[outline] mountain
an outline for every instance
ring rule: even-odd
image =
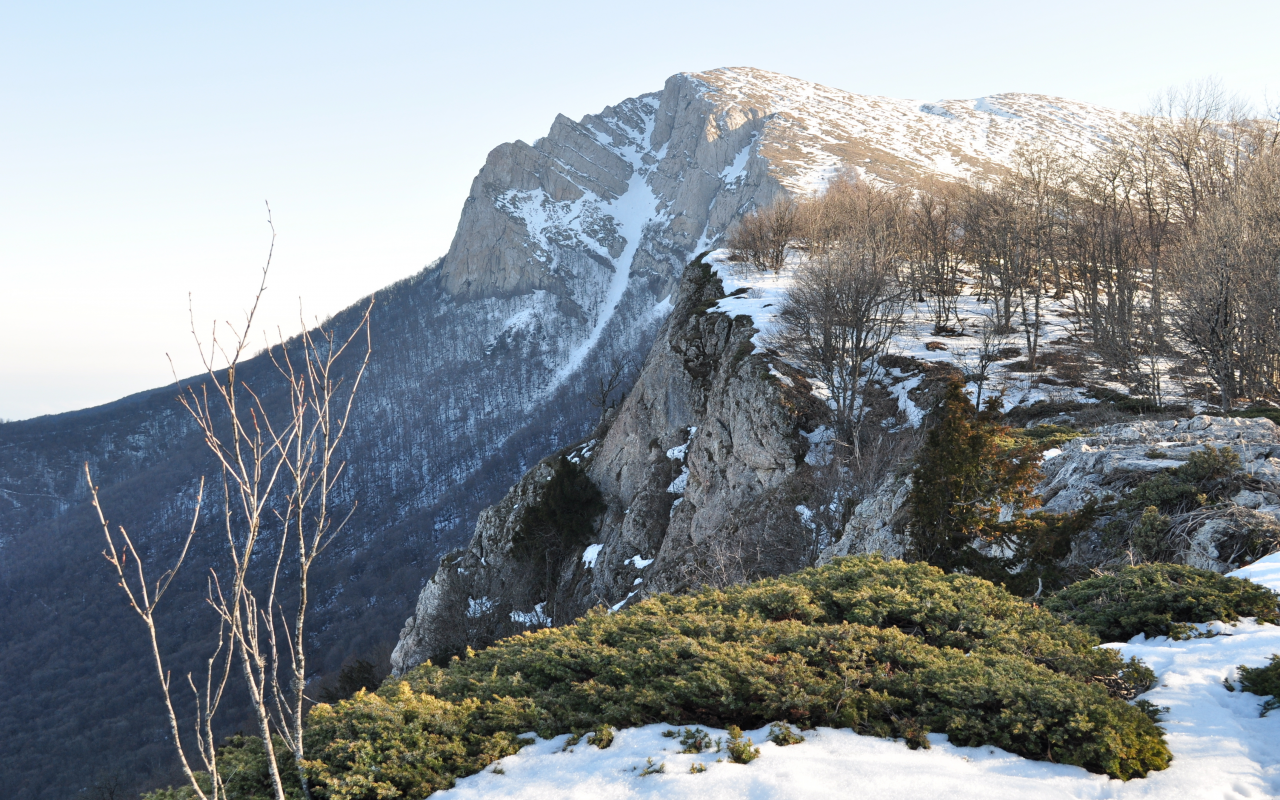
[[[546,138],[495,147],[473,183],[448,253],[429,267],[379,293],[371,321],[375,349],[346,446],[350,469],[342,500],[359,503],[348,533],[314,579],[322,597],[315,607],[317,669],[332,674],[345,659],[390,645],[439,557],[469,540],[478,515],[544,456],[590,435],[600,416],[589,400],[595,379],[615,363],[644,361],[676,302],[685,263],[721,242],[739,216],[785,192],[811,192],[841,170],[874,181],[908,186],[1002,172],[1018,143],[1040,139],[1065,149],[1088,147],[1111,126],[1130,124],[1120,112],[1038,95],[1006,94],[972,100],[923,103],[857,95],[758,70],[728,69],[671,76],[661,91],[626,100],[579,121],[557,116]],[[0,787],[8,798],[65,797],[89,785],[102,773],[160,774],[169,766],[166,734],[143,652],[141,632],[100,562],[101,536],[88,505],[81,464],[89,462],[114,522],[125,523],[159,562],[171,555],[200,475],[216,474],[197,432],[178,406],[171,387],[144,392],[98,408],[0,425],[0,655]],[[175,670],[196,662],[209,618],[201,599],[204,571],[217,553],[216,536],[198,544],[160,620],[174,643]],[[269,363],[256,358],[240,372],[277,405]],[[363,302],[332,318],[338,330],[356,323]],[[659,437],[660,449],[679,448],[671,430]],[[655,397],[663,387],[651,384],[641,394]]]

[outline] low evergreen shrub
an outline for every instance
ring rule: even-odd
[[[1041,424],[1031,428],[1008,428],[1008,436],[1010,447],[1020,447],[1031,445],[1042,451],[1055,447],[1060,447],[1071,441],[1084,435],[1083,433],[1068,427],[1049,424]]]
[[[595,611],[571,625],[521,634],[442,667],[426,663],[397,681],[333,706],[319,704],[311,713],[308,766],[320,796],[345,799],[421,797],[519,748],[518,734],[532,730],[545,737],[589,731],[605,724],[621,728],[661,722],[671,725],[754,728],[773,722],[851,728],[861,733],[904,738],[911,746],[928,747],[927,732],[945,732],[957,746],[994,745],[1034,759],[1047,759],[1126,779],[1168,766],[1170,756],[1160,729],[1144,712],[1119,699],[1147,689],[1155,675],[1137,661],[1126,662],[1088,633],[980,578],[874,557],[853,557],[781,578],[686,596],[659,595],[616,614]]]
[[[752,739],[743,737],[743,731],[736,725],[730,725],[727,729],[727,740],[724,745],[731,762],[739,764],[747,764],[760,756],[760,748],[755,746]]]
[[[1242,665],[1238,668],[1240,687],[1243,691],[1267,697],[1260,711],[1260,716],[1264,716],[1268,713],[1280,707],[1280,655],[1271,655],[1268,666],[1260,667],[1250,667]],[[1232,688],[1228,683],[1228,688]]]
[[[342,665],[335,685],[324,687],[319,694],[322,702],[333,703],[350,697],[360,690],[373,691],[380,685],[386,673],[371,662],[365,659],[358,659]]]
[[[218,771],[221,776],[226,797],[238,800],[275,800],[275,792],[270,776],[266,751],[260,737],[238,733],[229,737],[218,749]],[[273,736],[277,767],[288,800],[303,800],[304,796],[293,756],[282,737]],[[141,800],[195,800],[198,796],[189,784],[160,789],[143,795]],[[196,777],[206,795],[210,795],[212,787],[208,773],[196,772]]]
[[[785,723],[775,722],[770,725],[769,740],[778,746],[787,746],[804,742],[805,740],[803,736],[793,731],[790,725]]]
[[[1213,621],[1233,622],[1243,617],[1256,617],[1259,622],[1280,624],[1277,607],[1280,597],[1274,591],[1252,582],[1184,565],[1154,563],[1122,568],[1113,574],[1097,576],[1073,584],[1048,597],[1043,604],[1046,609],[1090,630],[1104,641],[1126,641],[1137,634],[1185,639],[1196,635],[1191,624]]]
[[[663,736],[669,738],[678,738],[683,748],[681,752],[685,754],[696,754],[710,750],[713,745],[711,736],[704,729],[687,727],[680,731],[672,730],[664,731]]]

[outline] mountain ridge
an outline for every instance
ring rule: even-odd
[[[320,668],[333,672],[344,658],[395,636],[416,591],[440,555],[467,541],[476,517],[541,457],[589,434],[599,418],[587,401],[591,381],[614,359],[643,359],[669,311],[686,262],[720,241],[741,215],[782,193],[813,190],[842,170],[898,184],[995,173],[1016,142],[1040,136],[1072,148],[1087,143],[1088,127],[1118,113],[1080,105],[1080,119],[1055,117],[1054,103],[1003,95],[990,107],[1016,118],[938,100],[950,117],[834,90],[763,71],[740,68],[670,76],[660,91],[633,97],[576,122],[560,115],[538,142],[503,144],[491,152],[473,183],[449,251],[442,261],[381,291],[373,316],[375,351],[350,436],[351,482],[342,497],[361,500],[351,536],[321,576],[330,588],[316,609]],[[187,513],[192,480],[213,468],[162,386],[87,410],[0,425],[0,586],[4,588],[1,638],[12,643],[0,657],[0,677],[15,690],[0,708],[4,739],[20,743],[0,762],[5,784],[26,786],[12,797],[58,797],[68,785],[40,779],[54,750],[37,728],[41,715],[57,708],[92,747],[77,750],[82,786],[97,765],[113,758],[165,758],[163,729],[142,688],[121,689],[125,673],[147,674],[138,664],[122,660],[100,675],[83,653],[119,653],[115,631],[133,630],[103,572],[80,469],[87,460],[102,483],[104,503],[162,556],[170,545],[163,526]],[[138,706],[107,720],[71,712],[88,690]],[[965,149],[944,136],[926,136],[906,122],[982,132],[991,147]],[[193,578],[172,610],[184,628],[197,623],[199,583]],[[217,551],[209,549],[189,571],[194,577]],[[245,372],[269,381],[267,365],[260,362]],[[347,323],[351,309],[334,316],[336,326]],[[92,690],[76,687],[92,671]],[[122,726],[135,734],[107,735]]]

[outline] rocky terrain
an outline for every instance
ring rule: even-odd
[[[1237,540],[1242,531],[1257,531],[1274,540],[1280,533],[1280,429],[1268,419],[1238,419],[1199,415],[1191,418],[1128,422],[1102,426],[1057,448],[1045,451],[1041,469],[1045,480],[1036,488],[1044,511],[1055,513],[1078,511],[1088,503],[1121,500],[1141,479],[1184,466],[1192,454],[1210,448],[1231,450],[1241,461],[1235,477],[1242,485],[1227,501],[1174,517],[1173,561],[1225,573],[1242,565]],[[890,557],[902,555],[908,547],[903,509],[910,487],[910,477],[887,480],[874,496],[859,504],[838,541],[822,552],[821,563],[842,555],[878,552]],[[1070,560],[1089,568],[1106,565],[1108,554],[1084,544],[1076,548]]]
[[[754,353],[752,318],[709,311],[725,293],[709,266],[698,259],[686,270],[674,307],[648,356],[635,386],[596,437],[566,453],[603,492],[606,507],[595,526],[595,541],[573,555],[549,586],[512,547],[527,508],[543,501],[556,457],[548,458],[524,476],[500,503],[482,512],[469,547],[447,556],[422,593],[392,658],[397,670],[529,627],[570,621],[598,604],[618,609],[634,598],[716,581],[735,582],[754,572],[777,574],[801,568],[812,547],[813,533],[795,508],[811,491],[815,467],[822,464],[808,437],[828,420],[829,410],[810,393],[807,380],[791,369],[789,377],[770,367],[767,354]],[[454,621],[467,619],[465,638]]]

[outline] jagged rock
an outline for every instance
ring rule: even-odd
[[[859,503],[843,530],[841,538],[823,551],[817,563],[824,564],[839,556],[878,553],[889,559],[904,557],[909,546],[905,520],[905,507],[912,485],[912,478],[891,475],[883,481],[875,494]]]
[[[1043,510],[1056,513],[1078,509],[1091,499],[1108,500],[1120,496],[1113,477],[1134,472],[1153,472],[1180,466],[1196,451],[1208,446],[1232,448],[1239,456],[1245,472],[1257,479],[1280,485],[1280,439],[1275,424],[1266,419],[1223,418],[1201,415],[1186,420],[1144,421],[1106,426],[1064,445],[1061,454],[1045,460],[1041,468],[1046,478],[1037,489],[1044,501]]]
[[[1063,513],[1080,510],[1090,501],[1118,500],[1132,485],[1132,475],[1175,468],[1186,462],[1192,453],[1208,446],[1233,449],[1241,458],[1242,471],[1258,488],[1241,490],[1230,502],[1174,517],[1169,540],[1178,560],[1193,566],[1223,572],[1236,568],[1243,540],[1280,540],[1280,429],[1267,419],[1220,418],[1203,415],[1184,420],[1135,422],[1107,426],[1069,442],[1042,464],[1044,479],[1037,488],[1046,512]],[[842,537],[821,553],[819,564],[843,555],[878,552],[892,559],[906,554],[908,538],[904,506],[911,487],[910,477],[889,476],[873,496],[859,504],[844,529]],[[1079,542],[1068,559],[1073,565],[1089,568],[1101,565],[1108,557],[1095,540]]]
[[[481,513],[469,548],[447,556],[420,596],[415,615],[407,620],[392,661],[398,673],[424,660],[534,625],[567,622],[598,604],[616,608],[651,593],[790,571],[812,561],[814,533],[794,498],[802,495],[819,467],[805,461],[811,444],[804,433],[820,428],[830,413],[801,375],[782,364],[783,374],[755,349],[751,319],[708,310],[723,293],[719,279],[700,261],[686,269],[673,309],[630,392],[600,441],[593,440],[569,451],[603,493],[607,508],[597,521],[594,543],[565,559],[550,585],[512,554],[511,541],[520,524],[522,508],[536,502],[552,466],[549,458],[525,475],[500,503]]]

